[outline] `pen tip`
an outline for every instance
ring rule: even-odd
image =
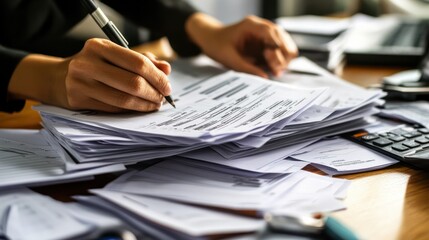
[[[166,99],[169,104],[170,102],[170,106],[171,104],[175,109],[176,107],[174,101],[171,96],[165,96],[165,100]]]

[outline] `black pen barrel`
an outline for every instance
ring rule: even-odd
[[[82,5],[87,9],[88,13],[92,13],[97,10],[98,6],[96,4],[93,0],[81,0]]]
[[[115,25],[111,22],[108,22],[102,29],[103,31],[110,40],[115,43],[126,48],[130,48],[128,46],[128,43],[122,35],[117,29]]]

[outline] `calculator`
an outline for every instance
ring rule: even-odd
[[[344,134],[343,137],[363,145],[367,147],[389,156],[415,168],[425,170],[429,170],[429,129],[415,125],[410,125],[406,124],[395,127],[388,130],[383,130],[376,132],[370,132],[366,130],[360,130]]]

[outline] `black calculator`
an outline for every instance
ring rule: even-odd
[[[386,130],[375,132],[369,132],[365,130],[359,130],[342,135],[347,139],[351,140],[389,156],[402,162],[419,169],[429,170],[429,129],[415,125],[399,125],[399,126]]]

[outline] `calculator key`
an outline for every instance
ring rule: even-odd
[[[415,130],[415,128],[410,126],[408,127],[404,127],[400,129],[401,131],[406,132],[410,132],[414,130]]]
[[[429,158],[429,151],[420,151],[413,154],[407,155],[404,156],[404,160],[411,160],[410,163],[417,163],[422,166],[419,167],[426,168],[427,170],[428,164],[427,166],[427,162]]]
[[[421,129],[417,129],[420,133],[424,134],[428,134],[429,133],[429,129],[427,128],[419,128]]]
[[[413,134],[409,133],[405,133],[401,135],[404,137],[408,138],[412,138],[415,136]]]
[[[413,137],[421,136],[422,134],[421,133],[417,131],[412,131],[414,132],[410,132],[410,133],[412,136]]]
[[[379,138],[381,139],[378,139],[372,142],[374,145],[382,147],[387,146],[393,143],[393,142],[383,138]]]
[[[389,140],[396,142],[402,141],[406,139],[405,138],[401,136],[392,136],[394,137],[389,137]]]
[[[410,149],[410,148],[401,144],[396,144],[398,145],[393,145],[392,148],[393,149],[397,151],[405,151]]]
[[[408,147],[412,148],[420,146],[420,144],[416,142],[412,141],[406,141],[408,142],[403,142],[402,144]]]
[[[421,137],[413,140],[417,142],[417,143],[424,144],[429,142],[429,139],[424,137]]]
[[[392,132],[386,132],[378,134],[383,137],[387,137],[386,138],[398,136],[398,135]]]
[[[362,136],[361,139],[365,141],[369,141],[374,140],[380,137],[376,136],[378,135],[372,134],[367,134],[369,135]]]

